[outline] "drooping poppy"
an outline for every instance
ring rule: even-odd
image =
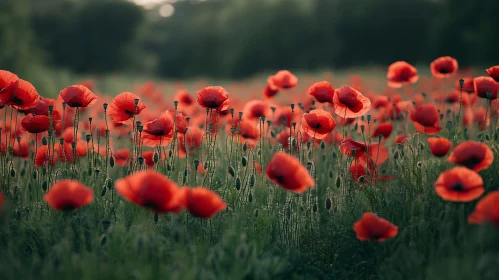
[[[77,181],[71,180],[60,180],[53,184],[47,194],[44,195],[44,199],[53,209],[61,211],[66,211],[71,210],[78,209],[91,203],[92,202],[94,193],[92,189],[84,185]]]
[[[178,190],[178,186],[172,181],[162,174],[155,171],[140,171],[116,181],[115,186],[118,193],[126,199],[138,205],[149,209],[157,213],[167,213],[172,206],[173,198]]]
[[[494,155],[491,149],[486,144],[469,140],[462,143],[455,147],[449,156],[447,160],[452,163],[464,166],[477,172],[486,169],[493,163],[494,159]]]
[[[268,87],[269,85],[271,89],[276,90],[284,90],[289,89],[295,87],[298,83],[298,78],[289,71],[287,70],[280,70],[282,71],[278,71],[275,75],[269,77],[267,81]]]
[[[311,137],[318,139],[323,139],[328,136],[328,134],[332,132],[336,125],[336,123],[330,113],[321,109],[316,109],[304,114],[302,118],[302,130],[306,133]]]
[[[114,158],[117,165],[121,166],[125,166],[127,162],[130,157],[131,153],[129,149],[125,148],[113,152],[112,155]]]
[[[49,165],[55,165],[57,162],[58,158],[58,154],[59,154],[57,150],[50,150],[50,156],[49,154],[49,150],[47,145],[42,145],[44,146],[39,147],[37,152],[35,156],[35,166],[37,167],[41,167],[45,165],[46,163]]]
[[[111,119],[116,123],[126,123],[136,115],[139,115],[141,111],[145,109],[146,105],[141,101],[138,96],[130,92],[123,92],[116,96],[109,105],[107,112]],[[136,105],[136,100],[138,102]]]
[[[492,191],[479,201],[476,206],[475,209],[468,218],[468,222],[472,224],[483,224],[488,222],[491,223],[497,227],[499,227],[499,191]]]
[[[321,81],[323,82],[318,82],[314,84],[308,89],[307,94],[312,96],[320,103],[333,103],[334,93],[335,95],[335,90],[330,83],[326,81]]]
[[[365,114],[369,111],[371,107],[371,103],[369,99],[363,95],[358,91],[348,86],[344,86],[336,90],[333,99],[336,114],[343,118],[354,118],[359,117]]]
[[[418,132],[432,135],[433,134],[437,134],[442,128],[438,126],[440,120],[440,116],[435,106],[431,103],[428,103],[417,106],[414,110],[410,111],[409,117]]]
[[[264,116],[268,116],[270,112],[269,109],[269,105],[266,103],[260,100],[252,100],[248,102],[244,105],[243,112],[243,118],[251,120],[257,120]]]
[[[474,79],[474,90],[477,96],[479,97],[494,100],[492,99],[497,99],[498,95],[499,87],[499,83],[498,83],[493,79],[494,78],[481,76]]]
[[[369,240],[381,242],[385,241],[387,239],[395,237],[398,233],[398,227],[391,223],[387,220],[378,216],[371,212],[368,212],[363,214],[362,218],[354,224],[353,228],[356,233],[357,239],[362,240]]]
[[[82,85],[72,85],[60,91],[60,96],[69,107],[86,107],[91,106],[96,103],[97,97],[91,90],[86,87]]]
[[[39,95],[34,86],[30,83],[21,79],[19,79],[11,83],[0,92],[0,105],[6,105],[10,106],[15,109],[20,110],[25,110],[35,107],[39,99]]]
[[[446,138],[429,138],[427,139],[429,146],[430,150],[433,155],[437,157],[442,157],[446,155],[449,151],[453,143]]]
[[[491,67],[487,69],[486,70],[487,74],[497,82],[499,82],[499,65]]]
[[[406,84],[414,84],[419,80],[419,76],[415,67],[404,61],[397,61],[388,67],[387,77],[388,81],[388,86],[392,88],[400,88]]]
[[[226,204],[221,198],[218,194],[208,189],[201,187],[191,188],[187,193],[187,209],[189,213],[196,217],[208,219],[214,216],[218,213],[226,209]]]
[[[445,78],[456,73],[458,69],[458,64],[457,60],[449,56],[444,56],[436,59],[430,64],[430,68],[432,75],[436,78]]]
[[[298,193],[303,193],[310,187],[314,187],[315,183],[305,167],[295,158],[283,152],[276,152],[266,168],[266,173],[269,179],[283,188]]]
[[[481,176],[474,171],[463,167],[455,167],[452,169],[444,172],[439,176],[434,185],[438,195],[447,201],[458,202],[469,202],[481,196],[484,191],[483,181]]]
[[[391,122],[385,122],[378,125],[378,126],[374,131],[372,134],[372,137],[377,137],[381,134],[384,138],[388,138],[391,134],[393,129],[393,126]]]
[[[223,87],[217,86],[210,86],[203,89],[197,92],[197,100],[199,105],[204,108],[215,109],[219,111],[223,111],[229,109],[229,98],[228,93]]]
[[[144,145],[151,147],[160,146],[164,146],[168,145],[173,137],[174,133],[174,121],[170,114],[166,113],[157,119],[146,123],[144,126],[142,134],[142,138]]]

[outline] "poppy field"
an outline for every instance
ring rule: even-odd
[[[59,92],[37,92],[36,85],[6,70],[0,70],[0,279],[279,279],[499,279],[499,167],[497,163],[499,132],[499,66],[483,69],[461,69],[455,58],[444,56],[418,68],[404,61],[398,61],[381,70],[340,73],[329,72],[306,74],[286,70],[237,82],[138,82],[125,91],[101,90],[99,80],[74,81],[74,85],[64,85]]]

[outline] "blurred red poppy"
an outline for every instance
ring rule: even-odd
[[[442,157],[446,155],[449,151],[453,143],[446,138],[428,138],[427,140],[432,154],[437,157]]]
[[[487,69],[486,70],[487,74],[497,82],[499,82],[499,65],[491,67]]]
[[[130,92],[123,92],[116,96],[110,104],[107,110],[107,112],[111,119],[116,123],[125,123],[130,121],[135,115],[139,115],[141,111],[145,109],[146,105],[142,102],[140,100],[138,96]],[[136,105],[136,100],[138,102]]]
[[[117,192],[127,200],[132,202],[138,205],[149,209],[157,213],[164,213],[168,212],[172,206],[173,197],[175,196],[179,188],[175,183],[160,173],[153,171],[140,171],[116,181],[115,186]]]
[[[154,168],[155,164],[154,160],[154,156],[155,152],[153,151],[146,151],[142,153],[142,157],[144,158],[144,161],[147,167],[150,169]]]
[[[170,142],[173,137],[174,133],[173,129],[175,124],[171,114],[165,113],[160,117],[152,121],[146,123],[143,129],[142,138],[144,145],[151,147],[160,146],[167,146]]]
[[[174,99],[179,102],[181,108],[184,107],[188,107],[194,104],[194,99],[192,98],[187,90],[179,90],[177,93],[177,94]]]
[[[287,70],[280,70],[282,71],[278,71],[275,75],[269,77],[267,81],[267,85],[273,90],[282,90],[289,89],[295,87],[298,83],[298,78],[289,71]]]
[[[477,172],[486,169],[493,163],[494,159],[494,155],[491,149],[486,144],[479,142],[471,141],[467,141],[462,143],[455,147],[449,156],[447,160],[452,163],[462,165]]]
[[[32,84],[22,79],[19,79],[13,82],[12,82],[0,91],[0,105],[6,105],[18,110],[26,110],[35,107],[39,99],[38,93]]]
[[[477,96],[482,98],[491,99],[495,99],[498,97],[499,85],[493,78],[481,76],[474,79],[474,90]]]
[[[113,152],[112,155],[114,158],[117,165],[121,166],[125,166],[127,162],[130,157],[131,153],[129,149],[125,148]]]
[[[219,111],[227,110],[229,107],[229,97],[227,91],[223,87],[217,86],[211,86],[203,89],[197,92],[197,100],[199,105],[204,108],[215,109]]]
[[[269,116],[269,106],[267,103],[260,100],[252,100],[248,102],[244,105],[243,112],[243,118],[251,120],[257,120],[264,116]]]
[[[473,93],[475,92],[474,85],[474,79],[472,78],[463,78],[463,89],[462,87],[463,92],[469,93]],[[459,80],[455,82],[455,87],[457,90],[461,90],[461,84]]]
[[[276,95],[279,91],[277,88],[273,88],[267,84],[263,91],[263,94],[265,98],[271,98]]]
[[[431,103],[427,103],[418,106],[413,110],[410,111],[409,117],[418,132],[428,134],[438,134],[442,128],[438,126],[440,120],[440,116],[435,106]]]
[[[468,218],[468,222],[472,224],[483,224],[489,222],[499,228],[499,191],[492,191],[479,201],[476,206],[475,209]]]
[[[399,88],[406,84],[413,84],[417,82],[419,78],[416,68],[404,61],[397,61],[388,67],[387,77],[388,81],[388,86],[392,88]]]
[[[455,167],[452,169],[444,172],[439,176],[434,185],[438,195],[447,201],[460,202],[469,202],[483,195],[484,189],[482,177],[474,171],[463,167]]]
[[[336,89],[333,100],[336,114],[343,118],[354,118],[359,117],[365,114],[369,111],[371,107],[371,103],[369,99],[361,94],[360,92],[348,86],[343,86],[342,88]]]
[[[61,90],[60,95],[66,104],[70,107],[86,107],[91,106],[96,103],[97,97],[91,90],[86,87],[82,85],[74,85],[64,88],[66,89]]]
[[[367,174],[366,171],[362,165],[361,165],[357,162],[352,162],[350,165],[349,170],[353,181],[357,182],[358,181],[360,177],[364,176],[364,178]]]
[[[372,137],[377,137],[381,134],[384,138],[388,138],[391,134],[393,129],[393,126],[391,122],[385,122],[378,125],[378,126],[374,131],[372,134]]]
[[[354,231],[355,229],[357,239],[362,240],[369,240],[381,242],[387,239],[395,237],[398,233],[398,227],[394,225],[385,219],[378,216],[371,212],[363,213],[362,219],[353,224]]]
[[[323,139],[328,136],[328,134],[332,132],[336,125],[336,123],[330,113],[321,109],[316,109],[309,112],[310,113],[305,113],[302,118],[302,130],[306,133],[311,137],[318,139]]]
[[[49,165],[55,165],[57,162],[58,158],[58,154],[57,150],[53,150],[51,149],[50,153],[50,157],[48,153],[49,152],[48,147],[47,145],[42,145],[44,146],[39,147],[35,157],[35,166],[37,167],[41,167],[47,163]]]
[[[201,187],[191,188],[187,193],[187,209],[189,213],[196,217],[208,219],[214,216],[218,213],[226,209],[226,204],[221,198],[218,194],[208,189]]]
[[[93,190],[77,181],[69,180],[60,180],[50,187],[48,193],[44,195],[44,199],[53,209],[61,211],[67,211],[77,209],[85,206],[91,203],[93,199]]]
[[[323,82],[318,82],[314,84],[308,89],[307,94],[308,94],[312,96],[320,103],[333,103],[334,93],[335,95],[335,90],[330,83],[326,81],[321,81]]]
[[[18,76],[13,73],[4,70],[0,70],[0,92],[5,88],[19,80]]]
[[[458,69],[458,64],[457,60],[449,56],[445,56],[436,59],[430,64],[430,68],[432,75],[436,78],[445,78],[456,73]]]
[[[283,152],[276,152],[266,168],[266,173],[269,179],[283,188],[298,193],[303,193],[310,187],[314,187],[315,183],[305,167],[295,158]]]

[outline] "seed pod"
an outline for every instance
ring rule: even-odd
[[[248,160],[244,155],[242,158],[242,165],[245,167],[247,164]]]
[[[341,182],[340,177],[338,176],[335,183],[337,188],[340,188]]]
[[[44,175],[44,177],[47,173],[47,169],[45,165],[42,167],[42,175]]]
[[[248,199],[249,202],[251,203],[253,200],[253,196],[251,192],[249,192]]]
[[[199,160],[194,160],[194,166],[196,170],[198,169],[200,162]]]
[[[87,133],[86,138],[87,143],[89,143],[91,139],[91,135],[88,135]]]
[[[323,149],[324,151],[325,147],[325,142],[323,141],[321,141],[320,145],[321,149]]]
[[[114,156],[111,156],[109,162],[110,163],[110,167],[114,167],[115,163],[115,161]]]
[[[16,172],[14,168],[11,168],[10,173],[11,177],[15,177],[16,176]]]
[[[42,183],[42,189],[43,191],[47,191],[48,185],[48,183],[45,179]]]
[[[237,190],[240,190],[241,186],[241,181],[239,177],[237,179],[236,177],[235,185]]]
[[[255,184],[255,178],[254,174],[251,174],[249,182],[250,187],[253,187]]]
[[[231,176],[235,176],[235,169],[231,166],[229,166],[228,171]]]
[[[361,184],[365,182],[365,176],[360,176],[358,180],[360,182],[358,183],[362,183]]]
[[[332,203],[331,199],[329,198],[327,198],[325,202],[325,206],[326,210],[330,211],[329,210],[331,209]]]
[[[332,170],[330,170],[328,176],[329,174],[329,178],[333,178],[334,175]]]
[[[107,191],[107,187],[103,187],[101,191],[101,195],[102,197],[105,196],[105,195]]]

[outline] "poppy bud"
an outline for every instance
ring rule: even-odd
[[[45,135],[44,137],[43,135],[42,140],[42,145],[44,145],[44,146],[48,144],[48,141]]]
[[[60,139],[59,140],[59,144],[62,145],[64,144],[64,139],[62,138]]]
[[[255,217],[258,217],[258,209],[259,208],[255,209],[254,213]]]
[[[361,132],[364,133],[365,129],[365,127],[366,126],[362,125],[359,127],[361,128]]]
[[[399,152],[400,151],[396,150],[393,155],[394,160],[397,160],[399,156]]]
[[[188,169],[186,169],[188,168],[184,169],[183,176],[186,177],[187,177],[188,173]]]
[[[112,179],[108,179],[107,182],[107,187],[110,191],[112,188],[113,184],[113,180]]]
[[[338,176],[335,183],[337,188],[340,188],[341,183],[340,178],[339,176]]]
[[[243,151],[246,152],[247,148],[247,143],[246,141],[243,145]]]
[[[333,158],[336,158],[337,157],[337,153],[335,152],[332,153]]]
[[[244,155],[242,158],[242,165],[245,166],[247,165],[248,160]]]
[[[329,173],[329,178],[332,178],[333,176],[334,175],[332,170],[330,170]]]
[[[255,178],[254,174],[251,174],[249,182],[250,187],[253,187],[255,184]]]
[[[356,153],[356,150],[351,150],[352,157],[353,155],[355,158]]]
[[[11,177],[15,177],[16,176],[16,172],[14,168],[11,168],[10,173]]]
[[[156,151],[153,156],[153,159],[154,163],[158,163],[159,159],[159,155]]]
[[[91,139],[91,135],[88,135],[87,133],[86,138],[87,143],[89,143]]]
[[[37,178],[38,173],[37,172],[35,169],[32,173],[32,178],[36,180]]]
[[[106,187],[103,187],[101,191],[101,195],[102,197],[105,196],[107,189]]]
[[[114,167],[115,163],[115,161],[114,156],[111,156],[109,162],[111,167]]]
[[[75,150],[76,148],[76,142],[72,142],[71,145],[72,149]]]
[[[237,179],[236,177],[235,185],[237,190],[240,190],[241,186],[241,181],[239,177]]]
[[[274,131],[270,131],[272,132],[270,133],[272,138],[275,138],[276,136],[275,132]]]
[[[169,150],[169,157],[172,157],[173,153],[173,151],[171,150]]]
[[[208,169],[210,165],[209,161],[206,161],[203,166],[205,168],[203,169]]]
[[[49,114],[50,113],[52,113],[54,108],[54,105],[50,104],[48,107]]]
[[[306,164],[306,168],[310,171],[312,167],[312,162],[307,162]]]
[[[141,132],[142,134],[143,129],[143,125],[138,126],[137,128],[140,134]]]
[[[89,165],[88,171],[88,175],[91,176],[93,172],[93,170]]]
[[[260,156],[261,154],[261,150],[259,148],[257,151],[257,155]]]
[[[330,211],[329,210],[331,209],[332,203],[331,199],[329,198],[327,198],[325,202],[325,206],[326,210]]]
[[[308,152],[308,158],[312,158],[312,152],[310,149]]]
[[[99,176],[100,172],[100,169],[96,169],[95,172],[96,176]]]
[[[485,136],[485,138],[487,141],[491,139],[490,138],[488,134],[484,134]]]
[[[45,176],[47,172],[47,169],[45,165],[42,167],[42,175]]]
[[[168,163],[167,166],[167,171],[171,171],[172,169],[172,167],[170,163]]]
[[[422,162],[417,162],[417,167],[420,168],[422,167]]]
[[[139,165],[143,165],[144,163],[144,158],[143,157],[139,157],[138,159]]]
[[[318,204],[314,203],[313,207],[312,211],[313,209],[313,213],[316,213],[318,209],[317,205]]]
[[[248,201],[251,203],[253,200],[253,196],[250,190],[248,197]]]
[[[361,183],[364,183],[365,181],[365,176],[360,176],[358,180],[360,184]]]
[[[268,120],[267,123],[268,126],[270,127],[272,123],[272,121]]]
[[[42,189],[43,191],[47,191],[48,185],[48,183],[45,179],[42,183]]]
[[[322,140],[320,145],[321,149],[323,149],[324,151],[325,147],[325,142],[323,141]]]

